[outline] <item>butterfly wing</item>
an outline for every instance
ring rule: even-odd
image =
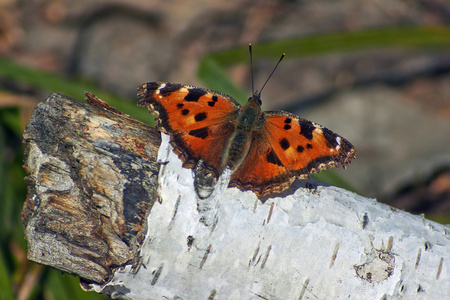
[[[243,190],[251,189],[261,198],[268,194],[283,191],[297,178],[301,179],[308,178],[309,174],[340,165],[347,166],[355,156],[356,151],[348,141],[324,127],[286,112],[264,112],[264,124],[261,130],[254,133],[251,149],[242,165],[234,173],[230,181],[230,186],[235,186]]]
[[[171,144],[182,161],[184,167],[191,168],[195,166],[199,159],[203,159],[206,164],[213,169],[217,177],[222,171],[222,149],[235,129],[235,125],[233,121],[236,117],[240,106],[233,98],[213,91],[185,85],[159,82],[151,82],[138,87],[138,105],[148,107],[151,112],[157,115],[157,129],[171,135]]]

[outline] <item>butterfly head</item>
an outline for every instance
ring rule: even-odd
[[[253,105],[251,106],[256,106],[260,107],[262,103],[260,96],[260,92],[258,91],[257,91],[253,93],[253,96],[248,99],[248,104]]]
[[[252,97],[250,97],[245,105],[241,107],[238,117],[238,121],[237,126],[238,129],[249,130],[253,130],[259,126],[259,121],[262,114],[261,105],[260,94],[259,92],[255,92]]]

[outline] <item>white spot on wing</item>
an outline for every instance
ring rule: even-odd
[[[336,138],[336,141],[338,145],[336,148],[336,150],[340,150],[341,139],[338,135]]]
[[[160,90],[164,88],[166,86],[165,82],[164,84],[163,82],[155,92],[156,94],[160,94]]]

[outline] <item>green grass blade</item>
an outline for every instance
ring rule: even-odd
[[[105,296],[94,292],[86,292],[80,287],[79,278],[71,275],[61,273],[59,270],[50,269],[45,279],[44,288],[44,294],[52,296],[52,299],[65,300],[77,299],[90,300],[96,300],[105,299]]]
[[[0,58],[0,76],[12,81],[21,82],[38,89],[43,89],[52,92],[57,92],[78,100],[84,100],[84,92],[87,91],[91,92],[114,107],[123,112],[132,116],[137,119],[147,123],[152,123],[152,119],[146,109],[137,107],[137,101],[135,97],[132,102],[113,94],[102,91],[92,84],[84,81],[72,79],[68,79],[58,75],[46,72],[21,65],[3,58]]]
[[[11,277],[8,273],[7,266],[2,248],[0,248],[0,299],[5,300],[13,300],[15,299],[12,287],[13,287],[12,280],[11,282]]]
[[[242,101],[244,104],[249,96],[249,95],[236,86],[232,81],[225,71],[215,60],[215,59],[209,56],[205,56],[199,63],[197,74],[198,78],[204,82],[205,86],[215,91],[219,91],[222,93],[229,95],[234,98],[238,101]]]
[[[328,170],[324,170],[319,173],[313,174],[310,176],[313,178],[320,181],[325,182],[334,186],[340,187],[345,189],[351,191],[358,193],[356,189],[339,175],[332,169]]]
[[[272,57],[275,61],[282,53],[286,53],[286,58],[298,56],[306,56],[345,51],[350,51],[381,47],[392,47],[438,49],[443,47],[447,48],[450,47],[450,28],[446,27],[437,27],[426,26],[422,27],[414,27],[386,28],[372,29],[361,31],[356,31],[329,33],[275,41],[255,45],[254,53],[254,58],[263,57]],[[248,61],[248,45],[230,50],[214,53],[206,56],[214,61],[218,66],[225,67],[241,62]]]

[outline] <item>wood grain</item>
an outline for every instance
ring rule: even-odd
[[[109,278],[115,268],[138,262],[137,252],[146,233],[144,225],[146,215],[155,201],[157,192],[159,165],[156,161],[160,135],[155,129],[125,115],[115,113],[107,106],[97,107],[83,103],[54,92],[43,102],[36,106],[31,119],[24,132],[25,154],[25,167],[27,171],[28,194],[22,213],[22,220],[28,245],[28,259],[79,276],[88,281],[103,283]]]

